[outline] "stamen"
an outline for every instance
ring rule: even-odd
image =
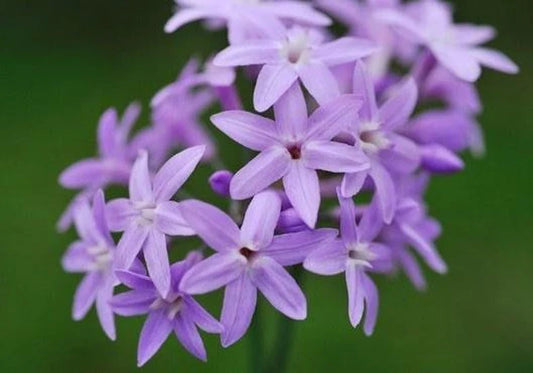
[[[297,160],[301,158],[301,150],[300,146],[296,145],[293,145],[287,148],[287,149],[290,154],[292,159],[295,160]]]

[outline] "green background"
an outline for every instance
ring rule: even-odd
[[[94,312],[78,324],[70,319],[72,295],[80,277],[63,273],[58,261],[75,234],[58,235],[55,231],[56,220],[72,195],[57,185],[57,174],[73,161],[95,154],[95,125],[101,112],[111,105],[122,109],[134,98],[146,104],[157,89],[171,81],[190,55],[205,56],[224,45],[224,36],[205,33],[196,24],[170,36],[163,33],[162,26],[171,13],[171,0],[2,1],[0,8],[0,211],[0,372],[135,372],[137,338],[143,319],[118,319],[118,342],[109,342],[99,328]],[[348,324],[343,279],[309,276],[306,285],[310,311],[308,320],[297,324],[294,349],[289,364],[289,372],[339,371],[380,372],[533,372],[533,209],[532,144],[533,50],[530,36],[533,4],[530,0],[456,0],[458,19],[495,25],[502,35],[492,44],[510,54],[522,68],[520,76],[512,77],[486,71],[479,85],[485,108],[481,121],[486,131],[488,154],[483,160],[467,159],[467,171],[454,177],[435,178],[428,197],[431,213],[443,223],[444,235],[437,243],[451,270],[445,277],[428,273],[429,290],[418,294],[404,277],[379,279],[381,306],[376,334],[368,339]],[[224,351],[215,336],[205,335],[210,360],[206,365],[190,357],[174,339],[167,341],[160,353],[144,368],[144,372],[239,372],[247,370],[247,339]],[[223,157],[236,167],[240,163],[229,153]],[[200,190],[206,198],[212,199],[204,185]],[[268,311],[269,329],[272,325],[273,312]]]

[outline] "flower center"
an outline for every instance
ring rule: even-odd
[[[291,64],[304,63],[307,61],[309,53],[309,48],[308,37],[305,32],[299,32],[295,35],[290,36],[284,45],[282,49],[282,54]]]
[[[359,136],[363,150],[367,152],[373,153],[377,152],[382,149],[386,148],[390,145],[390,141],[386,137],[380,127],[379,123],[366,123],[361,126]]]
[[[254,258],[256,254],[254,251],[246,247],[244,247],[239,250],[239,253],[244,256],[247,260],[250,260]]]
[[[297,160],[301,158],[302,154],[301,149],[299,145],[292,145],[288,147],[287,148],[287,149],[290,155],[293,160]]]
[[[88,254],[92,256],[93,260],[91,267],[92,270],[97,271],[102,271],[107,270],[110,266],[113,259],[113,254],[109,248],[106,245],[100,244],[87,249]]]
[[[376,259],[376,255],[372,252],[370,250],[368,245],[363,243],[358,243],[348,249],[348,257],[357,265],[369,268],[373,268],[370,262]]]
[[[148,225],[153,223],[154,221],[155,216],[156,204],[152,203],[148,203],[142,202],[143,203],[138,203],[134,205],[134,207],[139,213],[139,224],[144,225]]]
[[[157,310],[163,308],[165,308],[166,313],[169,320],[173,320],[176,316],[181,310],[183,306],[183,298],[179,295],[175,295],[168,299],[158,298],[150,305],[150,310]]]

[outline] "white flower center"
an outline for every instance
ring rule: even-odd
[[[351,261],[357,265],[369,268],[373,268],[370,262],[376,259],[376,255],[370,251],[368,244],[364,243],[358,243],[353,246],[348,248],[348,256]]]
[[[379,123],[370,122],[361,124],[359,131],[359,138],[361,142],[362,147],[365,152],[376,153],[380,150],[387,148],[390,144],[390,142],[385,135],[381,129]]]
[[[92,256],[93,260],[91,267],[91,270],[96,271],[103,271],[107,270],[110,266],[113,259],[113,254],[111,250],[104,244],[100,244],[95,246],[90,247],[87,249],[87,253]]]
[[[163,308],[165,308],[166,313],[169,320],[173,320],[176,316],[181,310],[183,306],[183,298],[178,295],[172,295],[169,299],[157,298],[150,306],[150,310],[157,310]]]
[[[138,203],[134,204],[134,208],[139,212],[138,223],[141,225],[149,225],[153,224],[155,217],[155,211],[157,207],[156,204],[152,203],[140,202],[142,203]]]
[[[284,44],[281,50],[282,56],[287,59],[290,63],[295,64],[302,64],[307,62],[309,58],[310,50],[309,41],[307,33],[303,32],[299,32],[289,36],[287,41]]]

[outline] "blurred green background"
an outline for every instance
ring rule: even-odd
[[[143,319],[118,319],[118,342],[109,342],[99,328],[94,312],[78,324],[70,319],[71,300],[79,277],[62,273],[59,262],[64,249],[75,237],[73,231],[61,236],[55,232],[56,220],[73,194],[57,186],[57,174],[72,162],[95,153],[95,125],[101,112],[111,105],[122,109],[134,98],[146,104],[155,91],[172,80],[190,55],[206,56],[224,44],[224,36],[205,33],[196,24],[170,36],[163,33],[162,26],[171,13],[172,1],[114,0],[3,0],[0,5],[0,170],[1,221],[0,292],[0,372],[135,372],[137,339]],[[294,349],[289,364],[289,372],[466,372],[533,372],[533,192],[532,160],[533,41],[530,36],[533,7],[531,0],[456,0],[458,19],[495,25],[502,35],[492,44],[510,54],[522,68],[520,76],[512,77],[486,71],[479,85],[485,108],[481,121],[486,131],[488,153],[484,160],[467,159],[467,171],[457,176],[435,179],[429,194],[431,213],[443,223],[444,235],[437,243],[451,270],[443,277],[428,273],[430,287],[426,293],[418,294],[404,277],[380,279],[381,309],[376,335],[368,339],[348,325],[343,278],[308,277],[306,288],[310,309],[308,321],[297,324]],[[173,338],[143,370],[147,372],[242,372],[247,370],[247,338],[227,350],[221,349],[215,336],[207,335],[209,361],[206,365],[190,357]]]

